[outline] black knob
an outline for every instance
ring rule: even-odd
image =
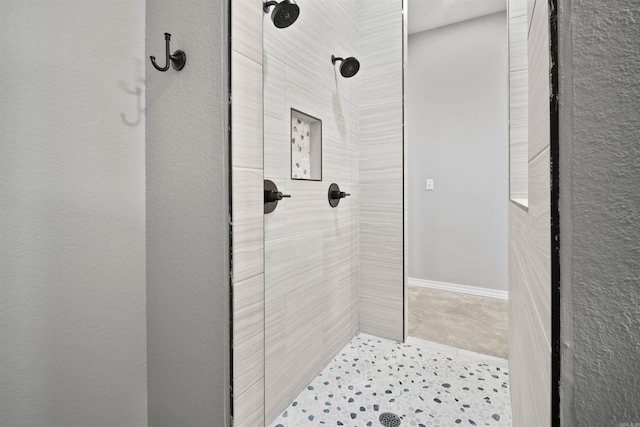
[[[269,180],[264,180],[264,214],[271,213],[277,207],[277,203],[284,198],[290,198],[292,195],[284,194],[278,190],[276,184]]]
[[[282,192],[271,190],[265,190],[264,193],[264,203],[268,203],[278,201],[283,199],[281,198],[290,198],[291,196],[292,195],[287,195],[282,193]]]
[[[351,195],[340,190],[340,189],[338,185],[334,183],[332,183],[329,188],[328,194],[328,198],[330,206],[332,207],[336,207],[339,203],[340,199],[341,199]]]
[[[350,194],[340,191],[331,191],[331,193],[329,197],[331,199],[335,199],[346,198],[344,197],[350,196]]]

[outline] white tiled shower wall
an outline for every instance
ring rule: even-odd
[[[527,41],[528,29],[526,0],[510,0],[508,4],[509,8],[508,21],[509,33],[509,88],[510,92],[509,99],[509,136],[510,198],[525,206],[527,205],[528,193],[528,155],[527,151],[528,141],[528,68]]]
[[[273,213],[265,215],[265,417],[267,422],[276,417],[326,365],[358,330],[358,311],[357,289],[358,279],[358,115],[357,100],[359,75],[345,80],[331,61],[331,54],[340,57],[358,56],[358,6],[356,0],[300,3],[301,15],[293,25],[284,29],[277,29],[266,16],[263,29],[264,47],[264,177],[275,182],[280,190],[292,197],[281,201]],[[322,181],[292,180],[291,108],[322,121]],[[328,187],[332,182],[339,183],[341,190],[351,194],[335,208],[330,208],[327,197]]]
[[[509,202],[509,318],[510,326],[509,361],[512,395],[513,425],[548,425],[551,415],[549,392],[551,388],[551,280],[550,189],[549,56],[549,9],[547,0],[529,1],[527,6],[521,0],[509,0],[509,20],[526,20],[528,27],[528,38],[519,42],[520,46],[528,46],[528,75],[522,80],[528,92],[528,112],[522,120],[528,122],[526,158],[526,168],[528,176],[528,210]],[[510,128],[512,138],[522,122],[514,122],[512,117]]]
[[[403,243],[403,215],[402,0],[300,2],[301,16],[290,28],[277,30],[262,9],[262,1],[240,0],[232,3],[232,186],[234,321],[234,423],[238,426],[256,426],[272,420],[328,362],[358,329],[396,340],[403,339]],[[322,182],[291,180],[290,148],[290,112],[291,107],[322,120]],[[262,179],[272,179],[282,192],[293,196],[281,202],[273,214],[262,214]],[[342,57],[355,56],[362,62],[359,74],[347,80],[339,75],[339,64],[331,64],[331,54]],[[337,182],[343,191],[352,194],[333,209],[328,206],[327,192],[330,183]]]
[[[264,426],[264,263],[263,240],[263,149],[262,22],[264,15],[261,0],[234,0],[231,4],[231,78],[233,103],[231,111],[232,229],[233,234],[232,249],[233,263],[232,267],[233,367],[233,418],[235,426]]]
[[[403,203],[404,181],[403,171],[404,153],[403,123],[404,119],[403,95],[403,4],[402,0],[372,1],[361,0],[359,15],[361,71],[358,76],[360,80],[359,115],[360,223],[359,243],[360,247],[359,321],[360,331],[399,341],[403,340],[404,271],[405,247],[403,240],[404,207]]]

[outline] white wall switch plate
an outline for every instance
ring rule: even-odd
[[[426,179],[426,190],[430,191],[434,190],[434,180],[432,179]]]

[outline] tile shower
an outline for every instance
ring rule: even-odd
[[[244,0],[232,2],[232,119],[233,323],[234,425],[254,427],[271,423],[359,331],[399,341],[403,340],[403,88],[403,20],[401,0],[337,0],[301,3],[299,19],[287,29],[274,28],[260,1]],[[271,214],[262,214],[262,180],[272,180],[280,191],[292,197],[281,201]],[[313,156],[313,145],[302,142],[309,122],[309,136],[313,135],[312,121],[302,119],[298,130],[296,113],[321,121],[320,156]],[[330,56],[357,57],[362,66],[353,78],[343,78]],[[332,182],[351,195],[334,208],[328,205],[327,191]],[[380,192],[385,194],[384,204],[379,201]]]

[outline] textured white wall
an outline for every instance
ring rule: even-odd
[[[409,35],[409,79],[408,83],[409,165],[409,273],[411,278],[452,283],[506,291],[507,287],[507,209],[508,187],[507,95],[508,85],[506,12],[502,12],[439,28]],[[435,190],[426,192],[425,181],[428,177],[435,180]]]
[[[560,90],[560,120],[561,277],[562,347],[561,402],[562,425],[603,425],[619,426],[640,423],[640,383],[638,376],[640,345],[640,179],[639,172],[640,142],[640,8],[636,0],[622,0],[607,3],[591,0],[564,0],[559,2]]]
[[[0,286],[0,423],[3,427],[146,426],[144,163],[144,115],[138,119],[138,101],[143,101],[144,75],[144,1],[1,1],[0,6],[0,37],[3,66],[0,90]]]
[[[527,0],[508,0],[509,65],[509,179],[510,199],[516,201],[525,208],[528,204],[528,60],[527,37],[529,28],[527,14]]]
[[[225,2],[148,0],[146,11],[146,56],[155,55],[164,64],[164,32],[172,33],[171,50],[182,49],[187,53],[186,67],[180,71],[157,72],[151,65],[146,66],[147,88],[146,172],[147,182],[147,290],[149,426],[184,426],[229,425],[230,394],[229,389],[229,299],[228,164],[227,25],[228,13]]]
[[[341,57],[358,56],[358,4],[356,0],[327,0],[322,2],[308,2],[302,7],[300,17],[290,28],[278,29],[272,23],[269,15],[265,14],[263,32],[264,41],[263,70],[264,96],[264,178],[273,180],[280,190],[293,196],[280,202],[274,212],[264,215],[265,339],[265,410],[267,423],[275,418],[324,368],[357,332],[358,326],[358,133],[358,90],[362,73],[347,79],[339,74],[339,64],[331,64],[331,54]],[[292,137],[291,125],[291,107],[322,120],[322,181],[291,180]],[[333,182],[338,183],[342,191],[352,194],[334,209],[329,205],[327,197],[328,187]]]
[[[547,0],[537,0],[531,17],[527,17],[531,24],[526,42],[528,63],[527,80],[528,93],[527,130],[527,159],[528,209],[509,201],[509,239],[508,254],[509,276],[509,358],[512,417],[514,426],[548,426],[551,419],[551,243],[550,202],[550,120],[549,97],[550,90],[549,29],[549,12]],[[509,5],[509,17],[526,17],[525,6],[522,1],[512,1]],[[511,102],[522,99],[517,92],[511,92]],[[522,125],[518,122],[510,121],[511,130]]]
[[[232,133],[231,137],[233,265],[232,269],[233,293],[233,420],[236,427],[251,427],[265,424],[265,373],[264,246],[263,163],[263,22],[267,17],[262,8],[262,0],[234,0],[231,9],[231,52]]]
[[[405,261],[403,196],[404,192],[404,152],[403,127],[404,119],[403,74],[403,0],[378,1],[374,2],[360,0],[359,5],[359,50],[361,69],[357,77],[359,81],[359,176],[360,180],[359,229],[360,258],[359,275],[360,331],[399,341],[404,339],[404,301]]]

